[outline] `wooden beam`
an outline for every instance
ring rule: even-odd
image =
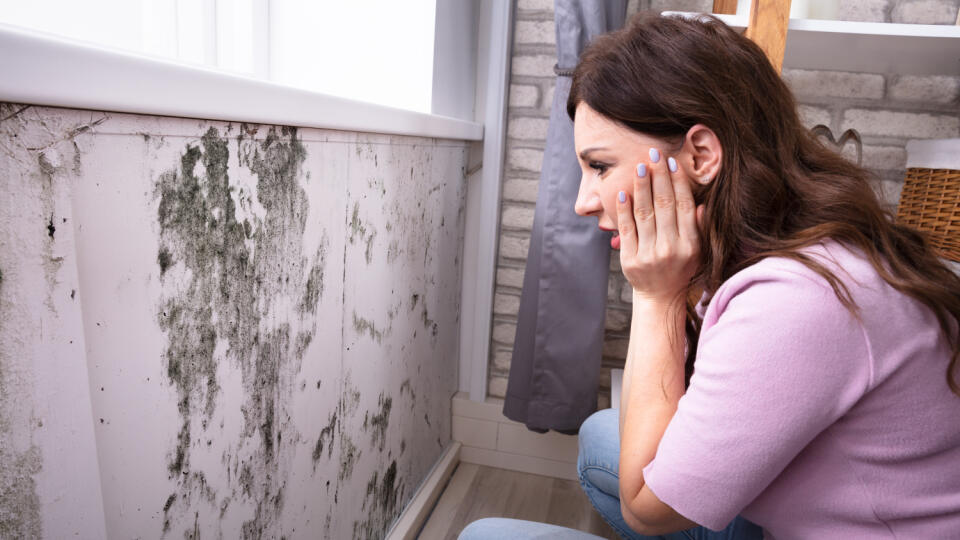
[[[735,14],[737,7],[737,0],[714,0],[713,7],[713,13],[718,14]]]
[[[781,71],[784,56],[791,0],[752,0],[749,23],[745,35],[761,47],[778,73]]]

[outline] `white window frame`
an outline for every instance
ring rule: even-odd
[[[0,23],[0,71],[0,100],[30,104],[144,114],[285,125],[469,140],[483,140],[483,126],[471,116],[456,118],[440,114],[426,114],[309,91],[265,80],[270,68],[266,52],[254,58],[254,71],[260,78],[105,47]],[[251,38],[265,44],[269,32],[266,0],[253,0],[252,5],[258,22]],[[472,47],[459,48],[460,63],[471,64]],[[460,14],[455,10],[443,10],[439,7],[449,3],[439,0],[437,12]],[[448,27],[451,22],[437,18],[437,27]],[[205,17],[204,25],[218,24],[210,17]],[[472,103],[473,92],[459,100]],[[205,55],[209,56],[212,43],[206,43]],[[214,0],[204,0],[207,12]]]

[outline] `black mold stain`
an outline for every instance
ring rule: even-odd
[[[42,538],[41,506],[34,477],[42,468],[42,455],[39,446],[33,446],[28,450],[18,454],[6,445],[0,445],[0,508],[0,538]],[[6,428],[0,424],[5,433]]]
[[[236,166],[256,177],[256,199],[265,211],[263,218],[237,216],[255,196],[232,185],[228,173],[231,156],[227,138],[211,127],[197,144],[187,144],[177,168],[163,173],[157,181],[158,213],[161,234],[157,260],[166,298],[159,308],[158,319],[169,340],[164,358],[168,377],[177,390],[181,427],[167,467],[177,486],[173,526],[184,526],[189,537],[196,523],[182,523],[187,514],[222,515],[235,497],[245,498],[257,509],[243,525],[244,537],[273,536],[277,528],[289,464],[279,456],[292,454],[297,436],[283,437],[289,418],[289,399],[306,350],[316,331],[315,311],[321,298],[327,241],[322,241],[312,262],[301,252],[309,202],[300,184],[306,152],[293,128],[271,128],[265,140],[245,139],[246,128],[236,139]],[[220,505],[201,471],[191,469],[191,447],[216,438],[207,434],[220,392],[216,369],[223,361],[240,368],[243,390],[241,439],[232,445],[234,455],[224,455],[235,471],[227,476],[234,492],[224,493]],[[302,307],[291,320],[278,320],[273,305],[279,301]],[[184,266],[187,278],[177,281],[165,271],[175,262]],[[210,509],[195,506],[205,500]]]
[[[157,262],[160,268],[160,275],[163,276],[166,271],[172,264],[172,257],[169,251],[165,247],[161,247],[158,251]]]
[[[372,539],[383,537],[388,527],[399,514],[398,503],[402,502],[405,489],[402,481],[397,480],[397,461],[393,460],[387,470],[381,476],[376,470],[367,485],[366,494],[362,508],[366,512],[367,518],[362,521],[355,521],[353,525],[353,539]]]
[[[400,389],[401,396],[406,390],[410,394],[411,402],[411,409],[415,405],[416,399],[416,395],[413,389],[409,377],[402,382]]]
[[[382,343],[383,333],[381,330],[377,330],[373,322],[359,317],[354,311],[353,316],[353,322],[354,328],[358,334],[362,334],[369,333],[370,337],[380,343]]]
[[[365,258],[367,264],[371,264],[372,260],[372,245],[377,233],[373,226],[362,222],[359,217],[359,202],[355,202],[349,226],[350,231],[349,242],[354,245],[357,241],[362,241],[366,243]]]
[[[53,239],[56,231],[56,227],[54,225],[53,220],[53,216],[51,215],[47,226],[48,236],[52,239]]]
[[[300,306],[301,313],[307,312],[311,313],[315,313],[317,305],[323,293],[324,287],[324,270],[326,263],[328,240],[324,232],[324,236],[318,249],[314,260],[314,264],[309,273],[305,290]]]
[[[392,398],[381,392],[378,399],[379,412],[371,417],[365,417],[363,426],[364,430],[372,429],[371,438],[372,447],[376,447],[381,453],[385,445],[386,434],[389,424],[389,419],[392,407]]]
[[[312,456],[314,464],[315,471],[318,460],[322,457],[324,448],[326,446],[328,459],[332,455],[332,444],[334,440],[338,417],[337,412],[333,412],[329,418],[328,425],[322,429],[315,446]]]

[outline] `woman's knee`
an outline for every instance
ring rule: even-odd
[[[581,482],[612,496],[618,496],[619,438],[619,411],[615,409],[605,409],[596,412],[586,419],[581,426],[579,433],[579,452],[577,464],[579,477]]]
[[[599,410],[590,415],[581,425],[579,432],[580,440],[589,439],[591,440],[613,436],[618,438],[619,420],[619,413],[618,409],[607,408]]]
[[[604,462],[611,452],[615,453],[618,458],[619,450],[619,415],[617,409],[603,409],[594,413],[585,420],[581,425],[578,436],[579,454],[579,461],[585,464],[594,463],[594,457],[600,457]]]

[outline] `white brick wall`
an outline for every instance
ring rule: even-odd
[[[489,395],[501,397],[505,394],[525,262],[528,253],[534,209],[553,93],[555,54],[555,35],[551,0],[518,0],[515,28],[508,114],[508,137],[503,190],[501,229],[488,388]],[[808,128],[820,123],[831,127],[837,136],[849,127],[860,130],[863,140],[863,165],[876,173],[875,190],[887,206],[894,210],[900,192],[906,159],[905,144],[909,138],[960,137],[960,77],[835,72],[812,70],[786,70],[782,76],[796,96],[802,121]],[[840,0],[839,15],[840,20],[954,24],[960,0]],[[618,254],[611,257],[599,404],[609,403],[609,368],[622,366],[629,335],[631,289],[620,273]],[[628,13],[645,10],[711,11],[713,0],[629,0]],[[850,160],[855,158],[850,144],[842,151]]]
[[[539,10],[544,11],[551,11],[550,16],[552,17],[553,4],[554,4],[553,0],[518,0],[518,10],[525,11],[535,11]]]
[[[511,322],[499,322],[493,326],[493,341],[508,345],[512,345],[515,338],[516,324]],[[507,365],[509,365],[509,358],[507,361]]]
[[[512,76],[518,76],[547,77],[553,77],[553,68],[556,63],[555,55],[539,54],[541,55],[523,56],[514,56],[512,63]]]
[[[507,151],[507,168],[515,170],[534,172],[539,173],[542,164],[543,156],[543,149],[537,149],[510,147]]]
[[[536,107],[539,95],[539,87],[532,85],[511,84],[510,87],[508,106],[512,108],[529,107]]]
[[[903,138],[945,138],[956,137],[960,126],[960,117],[955,115],[920,113],[883,110],[848,109],[844,113],[841,131],[851,128],[858,130],[863,135],[870,135]]]
[[[507,133],[508,138],[540,141],[545,140],[549,122],[548,118],[536,117],[521,117],[519,116],[512,119],[509,123]]]
[[[900,23],[925,24],[953,24],[957,18],[957,4],[951,0],[913,0],[898,2],[891,12],[891,22]]]
[[[519,178],[510,178],[508,177],[504,185],[503,196],[505,200],[535,203],[538,191],[538,180]]]
[[[523,268],[500,267],[497,271],[496,283],[500,286],[504,286],[522,288],[524,272]]]
[[[838,18],[845,21],[878,22],[887,22],[886,14],[889,8],[890,1],[886,0],[840,0]]]
[[[832,125],[830,110],[820,107],[816,107],[807,105],[800,105],[798,108],[801,120],[805,127],[811,128],[817,125],[825,125],[829,127]]]
[[[502,214],[501,225],[506,229],[518,229],[526,231],[531,230],[534,218],[534,208],[518,206],[511,204],[504,204],[504,209]]]
[[[890,86],[890,98],[897,100],[946,104],[954,103],[960,96],[960,77],[944,76],[906,76],[894,77]]]
[[[783,78],[797,97],[834,97],[879,99],[883,97],[884,91],[884,76],[875,74],[787,69],[783,71]]]
[[[515,44],[540,44],[555,45],[555,26],[553,21],[538,21],[518,20],[515,26],[514,33]]]
[[[499,244],[499,252],[501,257],[512,259],[526,259],[529,249],[529,233],[524,236],[502,235]]]

